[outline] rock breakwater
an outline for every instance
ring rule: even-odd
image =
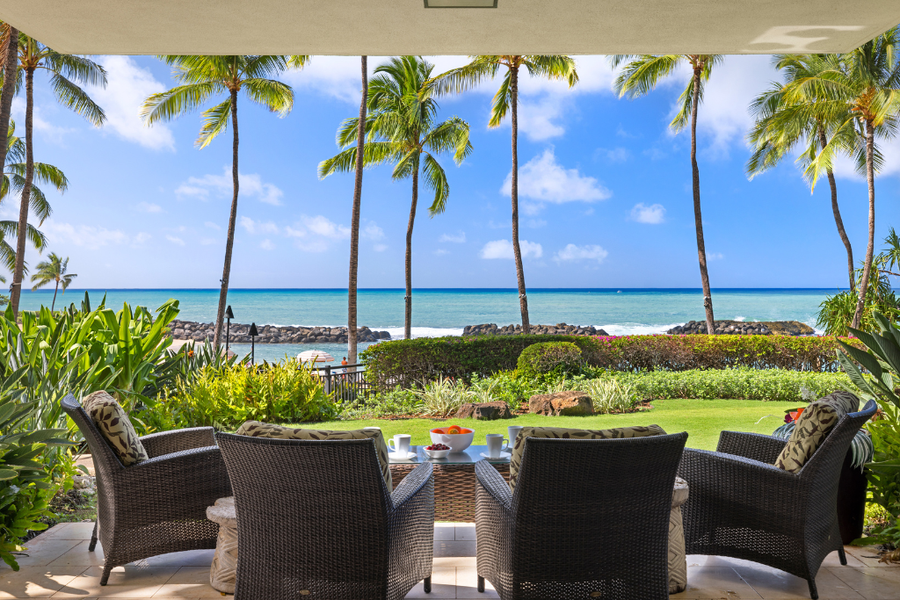
[[[348,328],[344,327],[303,327],[263,325],[257,327],[259,334],[254,341],[259,344],[282,344],[343,343],[347,343]],[[200,341],[214,339],[215,323],[201,323],[189,321],[174,320],[170,326],[170,333],[174,339]],[[386,331],[374,331],[366,327],[361,327],[356,329],[358,342],[375,342],[381,340],[390,340],[392,336]],[[232,343],[250,343],[249,325],[232,323],[230,329],[230,339]]]
[[[604,330],[595,328],[591,326],[583,327],[561,323],[554,325],[531,325],[531,334],[570,335],[599,336],[606,336],[608,335]],[[500,327],[496,324],[486,324],[466,326],[463,332],[463,336],[491,335],[515,335],[523,333],[521,325],[509,325]]]
[[[778,335],[801,336],[815,335],[815,330],[808,325],[797,321],[751,322],[728,320],[716,320],[714,324],[716,334],[731,335]],[[683,325],[669,329],[666,333],[672,335],[703,334],[707,333],[707,327],[705,321],[690,321]]]

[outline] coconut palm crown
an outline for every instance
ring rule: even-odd
[[[159,58],[174,69],[173,76],[181,85],[148,97],[139,114],[148,126],[161,121],[167,121],[200,108],[215,96],[225,95],[224,100],[202,112],[203,123],[196,145],[202,149],[221,133],[226,132],[230,120],[233,132],[233,161],[232,165],[233,195],[231,206],[214,339],[214,346],[218,348],[221,340],[229,284],[232,253],[237,215],[239,187],[238,164],[239,135],[238,128],[238,95],[242,90],[248,99],[283,117],[291,111],[293,104],[293,92],[290,86],[274,78],[288,69],[303,68],[310,58],[304,55],[244,55],[210,56],[171,55]]]
[[[530,333],[530,327],[525,279],[518,232],[518,156],[517,149],[518,127],[518,81],[520,68],[524,67],[530,76],[564,80],[572,87],[578,82],[574,59],[564,55],[478,55],[472,57],[468,64],[442,74],[433,80],[432,84],[437,94],[461,93],[497,76],[502,68],[506,68],[500,87],[493,98],[489,127],[498,127],[509,113],[511,122],[512,165],[511,170],[511,201],[512,243],[516,269],[523,333]]]
[[[52,282],[55,282],[55,288],[54,295],[51,307],[52,312],[55,307],[55,302],[60,286],[64,294],[77,274],[67,273],[69,258],[62,259],[54,253],[50,253],[47,260],[39,263],[36,268],[36,272],[32,275],[31,280],[34,284],[31,291],[34,291]]]
[[[411,338],[411,282],[412,236],[417,208],[420,171],[427,187],[435,193],[429,210],[432,217],[445,211],[450,191],[447,175],[435,156],[452,151],[454,160],[458,165],[472,152],[472,146],[469,140],[469,125],[457,116],[436,124],[438,105],[428,84],[434,66],[421,57],[404,56],[394,58],[375,69],[376,75],[369,84],[367,105],[369,114],[366,119],[366,140],[363,151],[363,162],[367,165],[394,163],[392,177],[396,180],[412,178],[412,198],[406,238],[406,284],[405,339]],[[354,169],[357,156],[358,117],[345,120],[338,133],[337,143],[344,150],[319,165],[319,175],[323,178],[335,172],[347,172]]]

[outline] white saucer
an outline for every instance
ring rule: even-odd
[[[490,460],[500,460],[509,459],[512,455],[508,452],[501,452],[499,456],[495,457],[488,456],[490,455],[482,451],[481,456]]]
[[[388,451],[389,459],[398,460],[411,460],[417,458],[417,452],[413,451],[409,452],[405,455],[396,452],[392,452]]]

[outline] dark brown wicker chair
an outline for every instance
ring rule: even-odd
[[[690,497],[682,508],[687,554],[718,555],[750,560],[783,570],[807,580],[811,598],[818,599],[815,577],[824,559],[831,551],[838,550],[841,564],[846,564],[836,513],[837,494],[841,468],[852,439],[861,426],[876,412],[877,405],[870,400],[861,411],[843,417],[797,475],[772,466],[786,442],[767,435],[722,431],[716,452],[686,449],[678,474],[690,485]]]
[[[422,464],[406,477],[391,494],[385,485],[372,439],[322,441],[273,439],[218,433],[217,437],[233,484],[238,533],[238,559],[234,600],[297,600],[305,598],[400,600],[421,580],[429,593],[433,559],[434,493],[431,463]]]
[[[681,434],[621,439],[578,440],[527,438],[516,490],[511,493],[509,486],[493,466],[483,460],[476,464],[476,521],[478,589],[483,592],[485,578],[492,583],[501,599],[600,598],[622,600],[664,600],[668,598],[668,531],[675,474],[688,434]]]
[[[216,445],[213,428],[194,428],[153,434],[140,438],[150,459],[127,467],[123,465],[77,400],[70,394],[62,400],[62,407],[80,429],[90,449],[94,465],[98,494],[98,516],[89,547],[93,551],[99,536],[106,558],[100,583],[105,586],[113,567],[160,554],[189,550],[215,548],[219,525],[206,519],[205,510],[219,498],[231,496],[231,488],[224,462]]]

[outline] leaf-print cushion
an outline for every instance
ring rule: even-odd
[[[392,490],[392,480],[389,462],[388,450],[381,431],[377,429],[366,429],[341,431],[292,428],[255,421],[247,421],[234,433],[238,435],[282,439],[325,440],[364,439],[374,439],[378,458],[383,476],[388,490]]]
[[[655,424],[645,427],[641,426],[625,427],[603,430],[589,430],[547,427],[524,427],[516,437],[515,444],[511,453],[509,485],[514,491],[517,480],[525,445],[525,439],[530,437],[541,438],[580,439],[601,439],[630,438],[661,435],[667,434],[662,428]]]
[[[775,466],[792,473],[798,473],[842,417],[850,413],[857,412],[859,407],[859,399],[850,392],[838,391],[809,404],[803,411],[797,421],[789,440],[775,461]]]
[[[90,394],[83,399],[82,406],[99,430],[101,434],[124,465],[128,466],[148,459],[149,457],[126,413],[114,398],[105,391],[99,391]]]

